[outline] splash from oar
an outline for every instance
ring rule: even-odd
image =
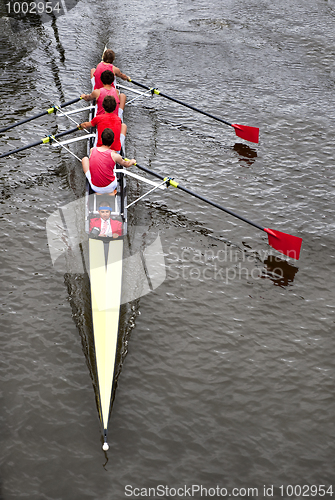
[[[135,165],[142,170],[160,179],[165,180],[167,184],[179,189],[221,210],[226,212],[235,217],[267,233],[269,245],[281,253],[291,258],[298,260],[300,256],[300,252],[302,243],[302,238],[278,231],[273,229],[265,228],[258,224],[249,220],[218,204],[182,186],[169,177],[164,177],[157,173],[152,171],[147,168],[136,163]]]
[[[151,90],[152,94],[159,95],[193,110],[218,121],[234,128],[237,136],[250,142],[259,143],[259,128],[253,127],[237,124],[232,124],[222,119],[188,104],[167,95],[154,88],[149,87],[131,79],[129,79],[130,82],[147,90]]]

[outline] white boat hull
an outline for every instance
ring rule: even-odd
[[[107,434],[108,422],[112,397],[114,375],[118,334],[122,279],[123,239],[106,242],[89,238],[89,261],[93,325],[99,392],[99,409],[105,437]],[[108,257],[106,262],[105,245],[109,245]]]

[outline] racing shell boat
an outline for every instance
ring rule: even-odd
[[[90,280],[93,331],[97,382],[97,399],[99,414],[103,431],[103,450],[107,451],[109,447],[107,440],[109,418],[115,389],[118,370],[116,364],[118,344],[120,313],[120,305],[135,298],[134,294],[130,297],[124,298],[122,292],[123,268],[125,259],[129,267],[132,259],[138,269],[138,262],[136,258],[124,258],[124,245],[127,234],[127,208],[133,205],[152,192],[157,189],[166,189],[166,181],[157,183],[116,165],[114,170],[117,181],[117,188],[113,195],[99,195],[92,191],[90,184],[86,180],[85,203],[85,231],[88,237],[88,272]],[[146,249],[145,254],[141,254],[140,263],[145,269],[145,274],[148,281],[143,282],[150,286],[144,286],[141,282],[141,291],[136,297],[146,294],[159,285],[165,278],[165,268],[162,274],[162,267],[157,254],[162,258],[162,251],[157,240]],[[110,218],[119,228],[117,232],[109,233],[105,236],[100,236],[100,230],[91,224],[92,219],[99,217],[99,207],[101,200],[106,208],[110,208]],[[150,190],[127,205],[127,175],[150,186]],[[96,134],[91,134],[87,139],[87,156],[89,157],[91,148],[96,144]],[[89,112],[89,122],[95,117],[96,107],[90,105]],[[137,96],[134,100],[148,94],[132,90]],[[126,155],[122,144],[121,155]]]
[[[86,185],[85,202],[85,231],[88,235],[89,243],[88,249],[89,255],[89,272],[91,292],[92,317],[97,376],[98,380],[98,407],[103,430],[104,443],[103,448],[106,452],[109,448],[107,440],[108,423],[115,380],[114,374],[118,336],[121,298],[123,255],[123,241],[127,231],[127,203],[126,180],[123,171],[116,173],[117,181],[117,192],[113,195],[98,195],[93,192],[88,181]],[[93,218],[99,217],[99,203],[102,199],[109,208],[111,220],[117,221],[119,227],[123,228],[116,233],[110,233],[106,236],[99,236],[100,231],[96,226],[90,231],[90,223]],[[94,146],[94,138],[91,137],[88,142],[88,157],[90,152],[90,148]],[[90,112],[89,120],[93,119],[95,112],[94,107]]]
[[[72,273],[74,268],[81,272],[88,273],[89,281],[93,335],[85,338],[85,352],[88,356],[88,363],[91,371],[103,436],[103,450],[107,451],[109,447],[107,440],[108,426],[111,409],[113,403],[116,385],[124,353],[123,346],[123,321],[125,317],[120,312],[122,304],[128,304],[158,287],[165,279],[164,257],[159,237],[143,248],[143,238],[137,238],[137,228],[133,227],[129,236],[127,221],[127,209],[157,189],[166,189],[166,182],[154,182],[116,164],[114,171],[117,181],[117,188],[113,195],[100,195],[93,192],[87,180],[83,207],[78,200],[58,209],[48,219],[47,226],[50,252],[54,263],[64,257],[69,267],[68,273]],[[151,186],[148,191],[127,205],[127,187],[126,176]],[[81,163],[81,159],[72,152],[67,146],[79,140],[87,140],[87,156],[90,156],[90,149],[96,144],[96,132],[92,131],[77,138],[61,142],[54,141],[53,146],[61,146]],[[93,219],[100,218],[99,209],[102,200],[104,207],[109,209],[111,221],[111,228],[116,226],[118,230],[103,236]],[[95,106],[90,105],[66,112],[60,112],[59,116],[73,120],[70,116],[76,113],[87,112],[89,121],[95,116],[96,111]],[[134,100],[147,94],[132,90],[137,95]],[[77,232],[79,222],[84,231]],[[86,350],[86,342],[89,346],[89,354]],[[129,311],[129,307],[125,307],[124,312]],[[124,155],[124,149],[120,152]],[[91,349],[91,337],[93,344]]]

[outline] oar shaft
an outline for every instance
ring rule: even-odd
[[[178,188],[186,193],[191,195],[223,211],[263,231],[266,230],[262,226],[249,220],[218,204],[188,189],[181,186],[176,182],[148,169],[147,168],[136,163],[136,166],[142,170],[162,180],[167,179],[167,182],[174,187]]]
[[[54,136],[56,138],[58,138],[69,134],[75,132],[79,130],[78,127],[75,127],[71,129],[70,130],[59,133]]]
[[[186,103],[178,100],[160,92],[159,93],[158,95],[160,95],[174,102],[182,105],[190,109],[200,113],[206,116],[221,122],[227,125],[232,126],[230,123],[205,111],[201,110]]]
[[[261,230],[264,230],[264,228],[256,223],[253,222],[236,213],[206,198],[183,187],[178,184],[177,187],[178,188],[187,193],[211,205],[247,223]]]
[[[29,117],[21,121],[0,129],[0,133],[4,132],[15,127],[45,115],[50,114],[56,111],[57,111],[55,107],[52,107],[47,110],[31,117]],[[58,106],[61,108],[68,106],[77,102],[80,100],[80,96],[79,98],[74,99]]]
[[[48,111],[45,111],[40,113],[37,115],[32,116],[34,117],[30,117],[15,123],[9,126],[0,129],[0,133],[4,132],[13,128],[20,125],[30,121],[36,118],[38,118],[47,114],[48,114]]]
[[[27,149],[41,144],[50,142],[48,137],[30,144],[8,152],[1,155],[0,154],[0,158],[3,158],[15,153],[22,151]],[[61,137],[68,134],[78,131],[78,127],[77,127],[70,130],[56,134],[54,137],[57,138]]]
[[[213,115],[188,104],[172,97],[165,94],[161,92],[156,89],[152,89],[153,93],[169,99],[169,100],[184,106],[192,110],[200,113],[211,118],[230,126],[234,126],[232,124],[220,118]],[[131,79],[130,81],[134,84],[146,89],[151,90],[150,87],[148,87],[142,84]]]
[[[41,140],[36,142],[19,148],[15,150],[10,151],[1,155],[0,154],[0,158],[3,158],[11,155],[12,154],[17,153],[26,149],[42,144],[44,142]]]

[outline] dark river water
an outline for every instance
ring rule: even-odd
[[[330,489],[324,497],[321,485],[335,489],[335,403],[334,399],[335,267],[335,171],[334,162],[335,104],[334,0],[247,0],[94,1],[82,0],[64,16],[17,31],[7,18],[1,18],[1,127],[90,91],[89,70],[99,62],[105,44],[116,52],[116,65],[132,78],[233,123],[260,127],[259,145],[238,138],[233,129],[158,96],[138,99],[125,110],[128,157],[135,157],[138,163],[176,178],[183,185],[257,223],[304,238],[300,261],[286,258],[268,246],[266,233],[177,190],[156,191],[130,212],[130,225],[144,224],[161,239],[167,277],[159,287],[125,307],[122,330],[124,354],[110,422],[108,455],[101,450],[101,434],[91,375],[88,281],[83,274],[53,267],[46,229],[47,218],[58,208],[83,197],[84,181],[80,163],[65,151],[43,145],[0,160],[1,229],[0,500],[106,500],[149,496],[153,498],[186,498],[189,487],[194,497],[222,498],[225,491],[237,498],[264,498],[264,486],[272,498],[331,498]],[[47,116],[0,134],[1,153],[75,126],[61,117]],[[129,195],[142,194],[147,189],[132,181]],[[85,146],[75,145],[72,150],[83,156]]]

